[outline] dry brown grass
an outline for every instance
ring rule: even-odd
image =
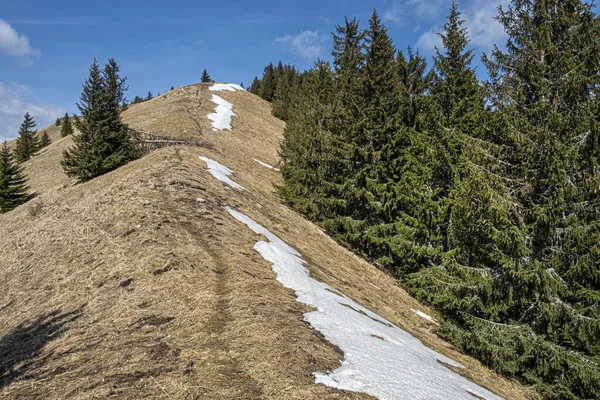
[[[231,205],[253,218],[301,252],[314,276],[419,337],[424,343],[466,365],[466,376],[509,399],[535,398],[531,391],[501,378],[435,336],[434,325],[413,314],[411,307],[432,313],[397,286],[395,280],[336,244],[323,231],[280,203],[272,187],[280,182],[279,174],[254,162],[253,158],[275,165],[283,123],[270,115],[269,104],[248,93],[218,93],[234,105],[233,132],[213,132],[206,115],[214,109],[207,86],[193,85],[132,107],[124,113],[124,120],[135,128],[176,138],[200,139],[206,147],[174,147],[158,150],[135,162],[85,184],[73,184],[56,165],[70,138],[57,141],[30,162],[26,171],[36,175],[30,183],[38,198],[0,217],[0,279],[4,289],[0,294],[0,398],[239,399],[364,399],[370,397],[314,384],[312,372],[337,368],[341,355],[302,320],[307,308],[296,301],[293,292],[279,285],[269,264],[251,248],[259,237],[229,216],[222,206]],[[200,155],[215,159],[236,171],[233,179],[248,189],[242,192],[229,189],[206,172]]]

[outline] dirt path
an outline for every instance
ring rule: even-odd
[[[206,338],[202,346],[205,351],[207,367],[203,376],[215,383],[214,387],[219,389],[213,391],[209,390],[200,397],[210,399],[217,398],[215,397],[237,399],[262,399],[263,395],[260,385],[243,370],[233,352],[227,333],[232,320],[231,311],[231,302],[233,279],[230,264],[222,257],[217,243],[212,243],[205,239],[205,232],[200,232],[189,226],[185,229],[198,240],[204,250],[211,258],[212,272],[217,276],[213,294],[215,301],[210,318],[204,327]],[[207,378],[206,373],[210,374],[212,378]]]

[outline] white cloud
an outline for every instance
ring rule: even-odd
[[[398,24],[402,21],[401,20],[399,13],[392,9],[393,10],[388,10],[384,12],[382,18],[384,22],[393,22]]]
[[[442,44],[442,40],[437,33],[441,31],[441,28],[435,27],[421,34],[417,42],[417,48],[425,53],[433,53],[436,47],[441,48]]]
[[[481,51],[489,51],[497,43],[501,48],[504,43],[506,36],[502,25],[495,19],[499,5],[506,6],[510,0],[468,0],[460,3],[459,8],[463,13],[462,18],[466,21],[465,26],[468,31],[470,42],[470,48],[476,48]],[[435,26],[420,36],[417,43],[417,47],[424,52],[432,53],[435,46],[441,47],[442,43],[441,38],[436,34],[444,29],[437,26]],[[408,0],[418,2],[424,2],[427,0]]]
[[[40,50],[32,48],[28,37],[18,33],[15,29],[12,28],[10,24],[0,19],[0,54],[4,54],[25,59],[38,56],[41,54]]]
[[[301,33],[294,35],[288,35],[274,39],[276,42],[280,42],[282,43],[298,56],[307,59],[314,59],[318,57],[322,54],[323,48],[324,37],[320,35],[318,31],[302,31]]]
[[[415,16],[421,19],[431,19],[439,17],[445,14],[449,8],[448,2],[444,0],[404,0],[402,1],[396,0],[392,2],[392,7],[384,12],[382,16],[382,21],[403,25],[408,17],[413,21]]]
[[[63,115],[67,111],[62,107],[50,104],[43,104],[28,87],[14,83],[8,84],[0,82],[0,143],[14,138],[18,135],[18,130],[25,113],[29,112],[38,124],[39,129],[51,124],[58,117]]]
[[[450,7],[447,1],[441,0],[407,0],[407,5],[412,12],[416,15],[420,17],[429,17],[434,18],[446,12]]]
[[[502,47],[506,38],[503,25],[494,19],[498,13],[498,5],[505,7],[509,4],[509,0],[497,0],[493,1],[485,0],[471,0],[471,6],[464,9],[467,10],[463,16],[466,21],[466,26],[468,30],[472,46],[477,47],[484,51],[488,51],[496,44]]]
[[[402,17],[403,15],[403,11],[401,7],[399,6],[397,1],[392,2],[392,8],[388,10],[384,11],[384,12],[382,16],[382,20],[385,22],[391,22],[397,24],[401,24],[403,19]]]

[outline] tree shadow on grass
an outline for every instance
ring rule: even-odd
[[[15,328],[5,336],[0,338],[0,390],[25,375],[29,375],[36,369],[43,365],[47,357],[40,358],[41,353],[47,344],[60,336],[67,328],[67,324],[76,320],[81,316],[83,307],[70,312],[62,313],[58,310],[38,317],[35,321],[21,324]]]

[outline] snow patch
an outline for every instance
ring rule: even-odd
[[[217,95],[213,94],[211,99],[217,106],[214,113],[209,114],[208,118],[213,121],[211,124],[213,127],[213,131],[222,130],[231,130],[231,123],[233,116],[238,116],[233,111],[233,105]]]
[[[368,284],[377,289],[381,290],[381,288],[374,284],[370,282],[368,282]]]
[[[317,309],[304,315],[311,327],[322,333],[327,341],[339,347],[345,353],[342,365],[334,371],[314,373],[316,382],[337,388],[366,393],[381,399],[474,399],[469,392],[490,400],[497,400],[501,398],[450,370],[437,360],[456,367],[463,366],[425,346],[421,341],[327,285],[311,277],[301,254],[268,230],[247,216],[230,207],[225,207],[229,214],[258,234],[264,235],[269,241],[258,241],[253,247],[264,259],[270,262],[279,282],[285,287],[295,290],[298,301]]]
[[[437,325],[439,325],[432,317],[425,313],[421,311],[415,309],[411,309],[414,313],[423,318]]]
[[[258,208],[262,208],[262,205],[261,204],[257,202],[256,205]]]
[[[204,157],[200,156],[199,158],[207,164],[207,167],[210,174],[217,179],[233,188],[240,190],[246,189],[232,180],[228,177],[234,172],[232,170],[214,160]]]
[[[218,83],[213,85],[208,89],[213,92],[218,91],[230,91],[235,92],[236,90],[245,91],[245,89],[240,85],[228,83],[224,84],[222,83]]]
[[[258,163],[263,166],[271,169],[278,172],[280,171],[279,169],[272,166],[257,159],[254,158],[252,159]]]

